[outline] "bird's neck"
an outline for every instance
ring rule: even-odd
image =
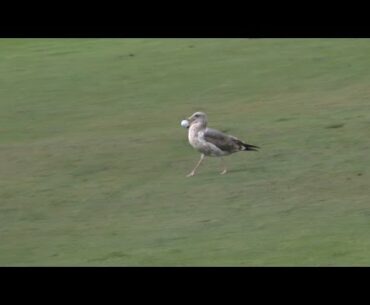
[[[190,127],[189,129],[189,133],[190,133],[194,134],[199,132],[200,131],[205,129],[206,128],[206,124],[197,123],[193,123]]]
[[[203,145],[201,144],[203,143],[202,140],[203,136],[202,135],[202,130],[203,132],[205,128],[203,125],[199,124],[192,124],[189,129],[188,136],[189,143],[195,148],[198,148]]]

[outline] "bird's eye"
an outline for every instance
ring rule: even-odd
[[[199,117],[198,113],[197,115],[196,113],[195,117]]]

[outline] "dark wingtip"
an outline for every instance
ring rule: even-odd
[[[260,147],[255,145],[245,144],[244,143],[245,150],[248,151],[259,151],[257,150],[261,148]]]

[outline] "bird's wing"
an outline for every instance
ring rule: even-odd
[[[226,134],[222,132],[215,129],[209,128],[207,128],[204,132],[204,140],[213,144],[223,151],[234,152],[239,150],[240,148],[239,142],[240,142],[237,138]]]

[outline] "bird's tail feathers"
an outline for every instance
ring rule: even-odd
[[[241,142],[239,144],[241,145],[240,149],[243,151],[258,151],[258,150],[260,147],[253,145]]]

